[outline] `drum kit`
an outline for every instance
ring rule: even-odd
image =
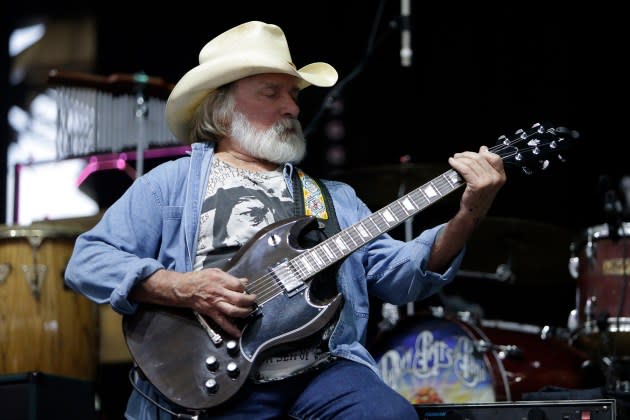
[[[422,306],[420,302],[400,308],[383,303],[381,324],[370,349],[385,381],[414,404],[449,403],[483,403],[501,401],[519,401],[547,389],[583,390],[601,387],[609,393],[625,398],[630,392],[630,306],[628,294],[630,227],[630,223],[623,225],[617,238],[613,238],[606,224],[587,228],[582,237],[569,243],[568,275],[576,280],[574,309],[567,309],[568,318],[566,327],[532,324],[484,317],[484,307],[457,297],[460,304],[455,306],[451,302],[452,298],[446,295],[439,297],[437,305]],[[504,268],[508,273],[463,270],[465,277],[485,278],[502,283],[524,278],[517,264]]]
[[[630,222],[613,229],[607,224],[590,227],[578,235],[555,225],[519,219],[488,217],[472,237],[455,285],[456,295],[440,294],[437,298],[404,306],[396,306],[382,303],[381,317],[372,340],[368,340],[369,348],[385,381],[414,404],[449,403],[482,403],[500,401],[519,401],[549,390],[586,391],[600,387],[610,393],[624,397],[630,394],[630,299],[628,295],[630,268]],[[396,184],[404,191],[438,175],[446,170],[443,165],[402,165],[340,172],[336,178],[351,184],[371,208],[378,208],[395,199]],[[430,227],[444,213],[439,209],[436,217],[423,215],[423,222]],[[488,284],[506,291],[491,294]],[[372,172],[378,175],[378,183],[370,182]],[[376,194],[372,188],[387,190]],[[516,290],[510,299],[509,288]],[[558,312],[551,317],[546,311]]]

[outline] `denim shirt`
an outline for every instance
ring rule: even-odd
[[[114,310],[121,314],[132,314],[138,305],[129,299],[129,293],[136,284],[160,269],[187,272],[192,270],[195,256],[201,209],[214,151],[213,143],[194,143],[189,155],[160,165],[138,178],[120,198],[106,210],[98,224],[78,237],[72,255],[65,272],[65,280],[68,286],[97,303],[110,303]],[[369,293],[391,304],[401,305],[432,295],[453,279],[464,255],[463,249],[443,274],[426,270],[432,245],[442,225],[423,231],[417,238],[407,242],[401,241],[384,234],[353,252],[340,265],[336,281],[345,301],[329,343],[331,354],[364,364],[378,374],[375,361],[365,347],[369,310]],[[348,184],[322,179],[332,196],[340,227],[344,229],[366,218],[372,213]],[[127,408],[127,419],[168,418],[134,390]],[[294,191],[291,184],[293,165],[285,164],[284,175],[289,191]],[[138,385],[145,393],[158,398],[149,382],[138,379]]]

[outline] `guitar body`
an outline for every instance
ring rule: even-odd
[[[240,389],[253,367],[267,356],[291,348],[291,344],[313,336],[329,324],[337,314],[342,304],[342,298],[334,286],[334,279],[318,276],[289,291],[282,287],[282,281],[271,274],[279,262],[288,260],[306,251],[298,246],[305,227],[314,222],[314,218],[305,216],[292,218],[267,226],[248,242],[233,258],[225,270],[238,277],[247,277],[252,284],[257,281],[265,284],[259,288],[265,292],[274,287],[279,291],[270,298],[259,302],[258,310],[245,320],[240,339],[230,336],[206,319],[213,330],[221,336],[221,342],[215,344],[192,310],[142,304],[134,314],[123,317],[123,328],[127,345],[134,360],[144,375],[167,399],[183,407],[194,410],[208,409],[226,401]],[[213,357],[212,363],[208,363],[208,357]]]

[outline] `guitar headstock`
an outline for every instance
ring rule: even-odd
[[[511,137],[500,136],[496,145],[489,150],[501,156],[506,167],[513,166],[520,168],[525,174],[530,175],[537,171],[546,170],[549,166],[552,159],[556,159],[562,162],[566,161],[564,152],[570,149],[573,142],[579,138],[579,132],[562,127],[546,127],[541,124],[537,123],[527,130],[519,129]]]

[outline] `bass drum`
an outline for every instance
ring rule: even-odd
[[[97,323],[98,312],[95,304],[65,286],[64,271],[73,249],[75,237],[81,232],[53,225],[42,224],[38,226],[18,227],[3,226],[0,230],[0,375],[35,371],[62,376],[88,380],[94,379],[96,371]]]
[[[488,321],[479,327],[474,324],[452,316],[439,317],[419,314],[402,322],[376,339],[371,349],[381,375],[385,382],[413,404],[452,403],[484,403],[502,401],[519,401],[524,393],[538,391],[546,385],[577,388],[584,384],[580,370],[585,357],[566,343],[553,338],[544,340],[531,329],[519,324],[511,324],[512,328],[506,328],[506,324]]]

